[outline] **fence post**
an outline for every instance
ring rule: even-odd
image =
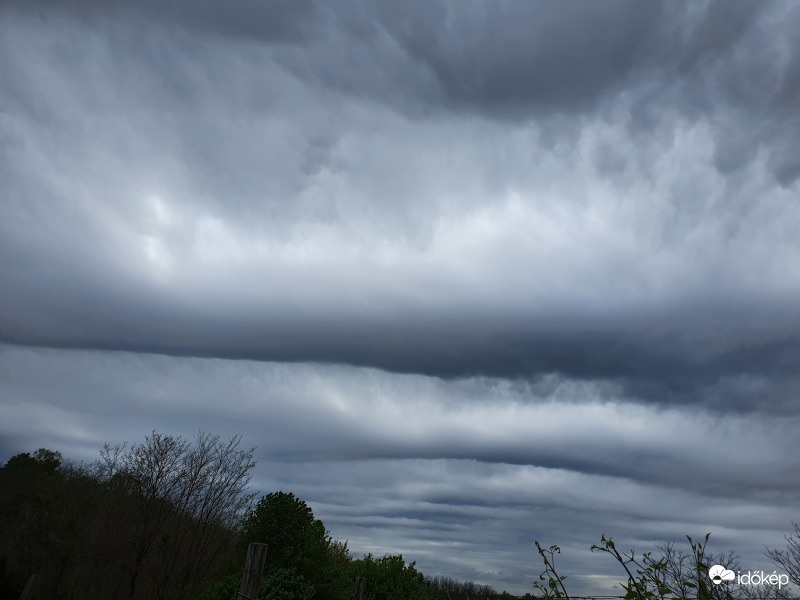
[[[261,576],[263,572],[266,560],[267,548],[267,544],[251,542],[248,547],[242,578],[237,598],[237,600],[257,600],[260,584]]]
[[[29,577],[26,585],[21,594],[20,600],[29,600],[32,596],[33,590],[37,583],[40,578],[39,574],[34,574]]]
[[[361,577],[357,577],[356,579],[354,592],[353,595],[353,600],[363,600],[363,595],[365,584],[365,580]]]

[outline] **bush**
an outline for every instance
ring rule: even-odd
[[[262,581],[259,600],[312,600],[316,593],[315,586],[309,582],[293,568],[277,568],[271,570]]]
[[[423,574],[416,570],[414,561],[407,566],[401,555],[391,555],[376,559],[369,553],[364,558],[353,562],[353,572],[355,576],[364,578],[366,582],[364,600],[405,600],[409,599],[422,600],[435,600],[438,596],[438,591],[427,586]]]

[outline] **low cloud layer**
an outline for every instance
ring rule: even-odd
[[[57,2],[0,1],[0,148],[0,409],[7,417],[0,443],[7,453],[29,449],[26,440],[87,450],[108,438],[136,438],[150,429],[191,431],[215,423],[263,448],[276,484],[295,484],[365,549],[400,541],[456,574],[472,570],[422,535],[421,528],[459,530],[458,503],[505,515],[507,523],[520,512],[553,511],[552,530],[564,529],[565,512],[525,492],[530,481],[560,477],[569,511],[610,500],[622,484],[649,506],[661,490],[677,498],[642,513],[632,501],[613,508],[631,539],[682,539],[686,523],[655,519],[660,510],[707,525],[706,500],[744,512],[766,502],[756,551],[790,523],[797,438],[792,433],[800,408],[800,263],[798,183],[800,176],[800,10],[793,2],[579,3],[319,2]],[[485,578],[510,582],[530,559],[505,568],[502,538],[518,529],[481,523],[500,554]],[[366,502],[324,500],[353,469],[363,475],[358,492],[389,512],[367,515]],[[395,488],[367,485],[386,468],[411,487],[411,494],[390,503]],[[744,542],[727,516],[724,542]],[[233,414],[222,417],[216,407],[227,398]],[[490,559],[473,546],[473,565]],[[475,481],[494,481],[488,496]],[[431,473],[444,483],[426,488]],[[135,405],[125,423],[115,417]]]
[[[686,408],[661,410],[620,401],[597,385],[554,378],[537,386],[500,379],[443,380],[421,375],[400,375],[353,367],[178,358],[140,354],[28,349],[2,346],[2,380],[6,382],[1,434],[9,448],[55,445],[74,457],[92,461],[104,442],[139,441],[157,423],[189,438],[201,427],[223,435],[243,435],[244,445],[257,445],[256,487],[262,490],[290,489],[307,500],[337,538],[348,540],[354,553],[403,552],[426,572],[469,578],[520,591],[539,573],[531,542],[558,543],[569,549],[567,567],[612,577],[614,566],[591,558],[587,550],[604,533],[642,548],[661,540],[681,540],[684,534],[700,536],[712,530],[717,549],[737,548],[749,564],[761,564],[763,545],[779,546],[796,499],[800,429],[797,417],[744,416]],[[594,583],[578,579],[588,592]]]

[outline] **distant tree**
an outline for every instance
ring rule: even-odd
[[[33,470],[54,475],[62,464],[63,458],[60,452],[50,450],[43,448],[39,448],[32,457],[29,453],[21,453],[14,456],[9,459],[4,468],[10,471]]]
[[[480,584],[470,581],[459,581],[449,577],[434,577],[432,578],[426,578],[425,582],[428,587],[438,590],[447,594],[454,594],[477,597],[497,596],[498,592],[488,585]]]

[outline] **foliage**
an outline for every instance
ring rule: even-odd
[[[237,595],[240,585],[242,576],[241,572],[236,572],[227,575],[219,579],[208,587],[200,596],[200,600],[238,600]]]
[[[244,543],[255,542],[268,544],[267,563],[268,568],[292,568],[303,574],[309,573],[323,560],[331,543],[331,539],[321,521],[314,518],[313,512],[309,506],[291,493],[277,492],[263,496],[247,515],[244,521]]]
[[[329,600],[350,600],[352,596],[354,587],[354,578],[351,571],[353,561],[348,552],[347,543],[333,540],[328,547],[325,559],[318,567],[315,579],[317,590],[317,597]]]
[[[715,598],[702,575],[708,568],[704,561],[705,547],[710,533],[703,542],[695,543],[688,537],[692,550],[692,572],[683,571],[684,562],[670,562],[666,556],[654,557],[652,552],[646,552],[637,558],[635,551],[623,552],[618,550],[612,538],[602,535],[600,545],[591,545],[591,550],[603,552],[613,557],[622,567],[627,577],[627,582],[619,584],[625,590],[625,600],[649,600],[655,598],[675,597],[676,593],[671,587],[678,587],[675,583],[680,583],[681,589],[694,588],[698,600],[711,600]],[[556,573],[554,555],[560,553],[560,548],[554,545],[547,550],[543,549],[537,541],[535,545],[544,562],[545,570],[540,576],[539,581],[533,583],[534,588],[541,591],[544,598],[570,600],[563,582],[567,577]],[[679,567],[679,571],[668,571],[668,566]],[[722,594],[721,590],[714,591]],[[730,600],[730,594],[726,596]]]
[[[611,538],[606,538],[604,534],[601,538],[601,545],[591,545],[592,552],[596,550],[607,553],[620,563],[628,577],[627,582],[620,584],[625,591],[625,600],[646,600],[652,598],[662,598],[666,595],[674,595],[673,591],[666,587],[662,573],[665,566],[663,562],[652,557],[652,552],[646,552],[638,560],[633,549],[628,553],[620,552]]]
[[[555,554],[560,554],[560,547],[554,544],[547,549],[542,548],[537,540],[535,542],[536,548],[543,560],[545,571],[539,577],[539,581],[533,582],[533,587],[541,593],[544,600],[564,599],[568,600],[569,597],[563,584],[566,577],[558,574],[555,569]]]
[[[88,466],[63,463],[60,453],[41,449],[32,456],[25,453],[12,457],[0,471],[0,557],[6,557],[3,578],[4,594],[17,598],[22,584],[33,574],[40,574],[39,594],[46,598],[152,598],[162,600],[195,596],[229,567],[231,552],[235,547],[237,522],[249,499],[245,491],[253,464],[251,452],[238,449],[239,437],[223,443],[218,437],[200,432],[194,443],[153,432],[142,445],[105,447],[98,462]]]
[[[435,600],[438,596],[438,591],[427,586],[423,574],[416,570],[414,561],[407,565],[401,555],[389,555],[376,559],[370,554],[366,554],[363,559],[354,561],[353,572],[354,576],[364,578],[366,582],[365,592],[364,596],[365,600],[406,600],[412,598],[416,600]]]
[[[775,586],[765,585],[756,587],[738,586],[731,588],[725,585],[708,585],[708,568],[718,563],[735,572],[740,570],[739,558],[735,552],[729,551],[725,554],[712,554],[707,551],[708,535],[702,543],[695,543],[687,536],[690,546],[690,551],[676,549],[672,543],[656,546],[661,552],[660,560],[665,564],[661,573],[666,587],[672,590],[672,597],[682,600],[690,600],[702,595],[718,600],[758,598],[782,598],[785,594]]]
[[[429,588],[413,562],[408,566],[400,555],[375,558],[370,554],[359,560],[352,560],[348,553],[347,544],[333,540],[320,520],[316,519],[311,508],[294,494],[280,491],[264,495],[247,514],[243,522],[242,548],[251,542],[267,543],[268,547],[266,568],[259,596],[260,600],[280,599],[285,600],[350,600],[357,576],[366,580],[364,600],[424,600],[438,598],[437,591]],[[227,600],[228,587],[221,582],[206,595],[206,600]],[[234,581],[232,576],[224,581]]]
[[[709,584],[708,571],[713,564],[722,564],[733,570],[738,568],[738,557],[732,551],[725,555],[714,555],[707,552],[706,548],[710,534],[706,534],[703,540],[695,542],[691,537],[687,536],[691,552],[677,551],[672,543],[656,547],[662,553],[655,557],[651,551],[637,556],[635,551],[623,552],[618,550],[612,538],[602,535],[600,544],[591,546],[591,550],[606,553],[619,563],[625,573],[627,582],[620,584],[625,591],[625,600],[644,600],[670,598],[685,600],[743,600],[756,597],[762,600],[769,598],[778,600],[786,597],[786,593],[774,586],[762,586],[756,591],[740,586],[731,591],[728,586]],[[558,546],[552,546],[548,549],[543,549],[537,541],[535,545],[544,562],[545,569],[533,586],[547,600],[559,599],[570,600],[563,582],[567,578],[556,571],[554,557],[561,552]],[[800,536],[796,525],[796,533]],[[781,554],[785,558],[789,554]]]
[[[492,596],[497,596],[499,593],[490,586],[476,583],[471,581],[458,581],[449,577],[437,577],[430,578],[426,577],[425,582],[427,586],[440,591],[440,596],[449,596],[458,595],[469,596],[473,598],[480,598]]]
[[[10,458],[4,468],[8,472],[14,471],[30,473],[31,472],[38,472],[44,474],[55,475],[64,460],[61,453],[43,448],[39,448],[32,457],[29,453],[21,453]]]
[[[307,580],[293,568],[273,568],[262,581],[259,597],[260,600],[312,600],[316,593],[315,586]]]
[[[290,493],[279,491],[263,496],[247,514],[243,523],[243,549],[250,542],[266,543],[268,547],[265,573],[267,578],[278,577],[275,572],[281,571],[278,581],[284,581],[290,572],[301,578],[305,585],[312,585],[314,592],[313,598],[338,598],[349,599],[352,593],[353,585],[349,572],[351,561],[346,544],[332,539],[321,521],[314,517],[312,509],[302,500]],[[304,593],[304,588],[295,586],[295,593]]]

